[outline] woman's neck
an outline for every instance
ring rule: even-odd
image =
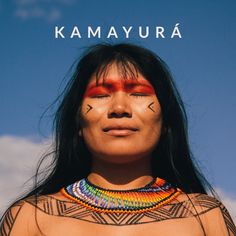
[[[146,159],[142,160],[139,160],[135,162],[129,163],[120,164],[114,163],[109,163],[102,161],[94,160],[92,164],[92,168],[91,172],[88,176],[88,180],[95,185],[106,189],[117,190],[125,190],[139,188],[145,186],[153,180],[150,163],[151,162]]]

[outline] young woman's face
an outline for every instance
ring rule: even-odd
[[[85,142],[93,157],[103,159],[101,160],[116,163],[127,163],[145,157],[150,157],[153,150],[157,144],[161,135],[162,119],[161,109],[153,87],[140,73],[136,79],[129,78],[123,79],[115,63],[108,68],[105,80],[100,78],[97,86],[95,76],[92,77],[86,89],[82,104],[81,115],[83,120],[80,135],[84,138]]]

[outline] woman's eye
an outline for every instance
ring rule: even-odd
[[[100,95],[96,95],[92,96],[92,98],[96,98],[100,99],[109,97],[111,95],[107,94],[98,94]]]
[[[132,93],[131,96],[138,97],[145,97],[149,95],[142,93],[141,93]]]

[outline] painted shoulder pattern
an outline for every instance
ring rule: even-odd
[[[126,225],[132,225],[148,223],[157,222],[170,219],[177,219],[191,217],[203,214],[216,208],[220,208],[226,224],[227,228],[229,232],[235,232],[235,227],[229,214],[219,201],[209,196],[202,194],[198,194],[190,200],[174,203],[169,203],[164,206],[157,209],[141,213],[117,213],[113,212],[109,213],[105,212],[96,212],[81,205],[72,201],[63,201],[51,196],[43,196],[39,197],[36,203],[34,196],[26,200],[27,202],[46,214],[54,216],[64,217],[68,217],[80,220],[94,223],[98,224],[123,226]]]
[[[7,210],[2,219],[0,223],[0,236],[8,236],[10,235],[13,228],[15,222],[21,209],[24,204],[24,202],[22,201],[15,203],[11,208]]]

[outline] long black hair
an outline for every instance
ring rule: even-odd
[[[143,47],[131,44],[98,44],[90,47],[82,56],[76,65],[74,73],[67,85],[63,93],[63,97],[55,114],[54,125],[54,147],[53,152],[49,154],[53,156],[53,160],[47,171],[47,175],[42,179],[37,179],[40,167],[37,169],[35,185],[33,189],[25,196],[50,194],[58,191],[63,187],[85,177],[90,173],[91,165],[91,156],[82,138],[78,135],[80,127],[80,109],[86,87],[91,76],[95,74],[98,78],[107,71],[106,70],[110,64],[115,63],[119,66],[121,73],[126,76],[129,74],[135,76],[136,71],[140,73],[153,85],[162,110],[163,124],[164,131],[162,134],[158,144],[152,155],[152,168],[153,176],[158,176],[164,179],[183,190],[186,193],[207,193],[208,190],[213,191],[211,186],[200,171],[195,162],[189,146],[188,137],[187,117],[183,102],[178,91],[167,66],[161,58],[151,51]]]

